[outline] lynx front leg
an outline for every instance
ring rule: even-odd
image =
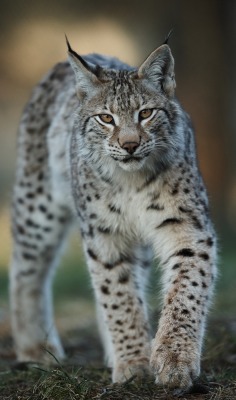
[[[215,251],[213,241],[212,234],[202,232],[201,239],[189,234],[188,238],[183,236],[175,227],[170,235],[171,240],[163,246],[161,258],[163,262],[164,284],[164,305],[159,323],[158,331],[153,342],[151,360],[151,366],[155,374],[157,383],[161,383],[179,390],[186,390],[192,385],[193,381],[200,374],[200,360],[205,321],[215,272]]]
[[[113,382],[122,382],[134,375],[141,375],[149,369],[149,333],[146,308],[144,302],[144,293],[140,292],[140,288],[136,278],[136,264],[139,260],[135,258],[134,252],[127,256],[121,250],[122,246],[118,246],[119,238],[113,237],[107,238],[96,237],[96,241],[92,242],[87,242],[85,246],[88,263],[98,304],[100,330],[103,331],[103,341],[105,345],[108,361],[113,367]],[[102,324],[105,324],[104,329],[102,329]]]

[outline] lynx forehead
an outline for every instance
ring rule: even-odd
[[[99,324],[107,361],[112,368],[113,382],[122,382],[134,375],[152,372],[157,382],[181,391],[188,389],[199,374],[201,350],[206,316],[216,270],[216,240],[209,216],[207,194],[197,166],[194,139],[190,118],[181,107],[175,95],[174,60],[168,45],[164,44],[152,53],[139,68],[132,68],[116,59],[94,54],[82,58],[71,47],[67,40],[69,61],[58,64],[36,87],[22,117],[19,129],[16,180],[14,189],[12,217],[13,247],[11,266],[11,290],[12,326],[18,360],[51,361],[44,349],[48,348],[58,357],[64,358],[64,353],[53,319],[51,292],[52,274],[60,247],[72,223],[78,219],[85,253],[95,293]],[[151,341],[145,295],[145,289],[153,257],[158,258],[163,277],[163,307],[155,338]]]

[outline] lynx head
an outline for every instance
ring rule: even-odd
[[[174,70],[174,61],[169,46],[165,44],[156,49],[144,62],[138,69],[124,68],[121,63],[114,69],[105,68],[89,62],[81,57],[72,49],[67,41],[70,62],[76,76],[76,89],[79,101],[78,102],[77,134],[85,156],[92,162],[101,164],[112,163],[126,171],[135,171],[148,165],[154,168],[158,165],[163,167],[171,162],[178,147],[178,141],[176,133],[176,125],[178,118],[178,106],[174,96],[175,87]]]

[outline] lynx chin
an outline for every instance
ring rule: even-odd
[[[207,195],[197,163],[193,130],[190,119],[175,97],[174,59],[166,42],[151,53],[139,68],[133,68],[116,59],[95,54],[82,57],[75,52],[67,40],[69,61],[57,64],[35,88],[22,116],[19,128],[17,165],[13,199],[12,218],[13,248],[10,275],[10,285],[13,335],[18,359],[22,361],[50,362],[51,358],[44,348],[49,349],[58,359],[65,356],[53,319],[51,286],[60,247],[75,220],[80,228],[86,258],[96,298],[99,325],[107,362],[112,368],[112,382],[123,382],[134,375],[153,374],[157,383],[182,391],[187,390],[200,373],[200,361],[205,322],[216,270],[216,239],[209,216]],[[150,335],[145,290],[153,258],[157,258],[162,272],[162,310],[154,340]]]

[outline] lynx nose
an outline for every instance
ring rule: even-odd
[[[121,147],[126,150],[129,154],[133,154],[138,147],[139,147],[139,143],[137,142],[125,142]]]

